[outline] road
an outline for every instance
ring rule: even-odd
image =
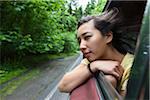
[[[65,58],[53,60],[48,62],[43,65],[42,65],[40,74],[34,78],[27,81],[26,81],[22,84],[11,94],[5,97],[4,96],[4,100],[67,100],[68,98],[68,94],[66,93],[60,93],[57,88],[58,87],[58,83],[64,74],[66,72],[70,70],[74,67],[81,61],[83,55],[79,54],[78,55],[72,56]],[[48,67],[51,66],[53,67]]]

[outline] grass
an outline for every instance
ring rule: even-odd
[[[15,77],[20,75],[22,73],[26,71],[28,69],[25,68],[23,69],[17,69],[10,71],[8,71],[0,70],[1,74],[0,75],[0,81],[1,79],[0,84],[0,85],[8,81],[9,80],[10,80]]]
[[[5,96],[10,95],[17,87],[23,83],[25,82],[23,81],[27,81],[26,80],[34,78],[34,76],[37,76],[38,75],[40,71],[37,69],[33,69],[33,70],[26,74],[26,75],[19,77],[19,79],[18,80],[14,80],[14,81],[8,83],[7,86],[0,90],[0,93],[2,97]]]
[[[21,61],[16,59],[10,60],[10,58],[7,62],[0,65],[0,85],[10,80],[19,75],[25,71],[28,69],[24,66],[23,66]]]

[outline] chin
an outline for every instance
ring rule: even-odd
[[[87,58],[89,62],[95,61],[96,59],[91,58]]]

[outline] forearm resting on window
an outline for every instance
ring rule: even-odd
[[[65,74],[59,83],[59,87],[58,87],[61,92],[70,92],[75,88],[84,82],[89,78],[92,76],[87,67],[87,65],[83,64],[78,65],[75,69],[72,70],[72,71]]]
[[[79,65],[74,69],[72,71],[65,74],[59,83],[59,87],[58,87],[61,92],[67,92],[67,93],[72,91],[72,90],[80,85],[92,76],[87,67],[87,65],[81,64]],[[111,75],[105,75],[105,77],[110,83],[111,81],[111,83],[115,88],[117,84],[117,83],[116,79]]]

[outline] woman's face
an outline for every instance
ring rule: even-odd
[[[89,61],[93,61],[99,59],[104,59],[102,58],[106,55],[105,54],[107,47],[108,39],[107,41],[107,36],[103,36],[100,31],[95,28],[94,25],[94,21],[92,20],[90,21],[86,23],[85,23],[78,28],[77,33],[77,37],[79,41],[80,47],[80,49],[84,55]]]

